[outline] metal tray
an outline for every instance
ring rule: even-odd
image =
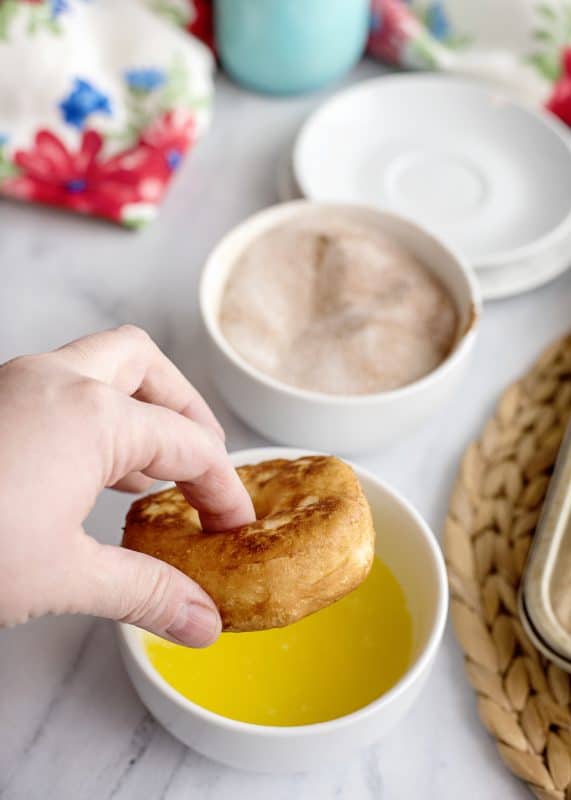
[[[565,670],[571,673],[571,424],[562,444],[522,580],[519,598],[519,607],[522,624],[530,638],[541,652]]]

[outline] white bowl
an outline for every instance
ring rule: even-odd
[[[464,261],[432,235],[409,220],[368,207],[314,204],[304,200],[276,206],[256,214],[229,233],[212,252],[203,271],[199,292],[200,308],[210,343],[209,364],[215,383],[227,403],[244,421],[270,439],[283,444],[336,453],[351,453],[378,448],[412,430],[446,400],[461,381],[474,342],[480,311],[479,289],[471,271]],[[244,248],[268,228],[323,208],[330,208],[351,218],[372,223],[401,242],[434,272],[448,288],[459,312],[459,338],[450,355],[433,371],[421,379],[397,390],[365,395],[332,395],[299,389],[269,377],[245,361],[231,346],[222,333],[218,321],[220,304],[227,278]]]
[[[344,761],[351,752],[364,747],[388,733],[413,704],[427,679],[441,639],[446,619],[448,594],[445,566],[437,541],[428,526],[406,500],[367,471],[353,465],[371,506],[377,533],[376,551],[393,572],[405,593],[413,624],[413,655],[409,669],[392,689],[362,709],[334,720],[312,725],[286,727],[255,725],[229,719],[200,707],[176,692],[153,668],[145,653],[142,632],[131,626],[118,624],[120,647],[128,673],[139,696],[151,713],[174,736],[203,755],[237,768],[271,773],[311,769],[329,761]],[[276,458],[297,458],[309,453],[283,448],[262,448],[234,453],[232,459],[236,466]]]
[[[503,94],[499,89],[467,79],[442,76],[399,75],[369,80],[334,97],[317,110],[303,126],[296,142],[293,157],[295,178],[304,197],[316,201],[364,203],[412,216],[455,246],[476,269],[516,266],[528,258],[544,254],[571,231],[571,152],[567,128],[551,115],[525,105]]]

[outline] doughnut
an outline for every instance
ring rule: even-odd
[[[256,513],[256,522],[222,532],[205,532],[201,528],[197,511],[190,506],[176,487],[141,498],[133,503],[127,515],[122,546],[162,559],[177,568],[202,586],[218,606],[225,631],[244,632],[286,626],[336,601],[357,587],[368,575],[374,556],[375,535],[370,508],[353,470],[341,460],[327,456],[310,456],[295,460],[279,459],[238,467],[237,471],[252,499]]]

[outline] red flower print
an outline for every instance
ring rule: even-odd
[[[401,0],[373,0],[371,11],[371,30],[368,43],[368,49],[375,56],[391,64],[401,64],[403,59],[403,51],[410,40],[419,36],[423,30],[419,21]]]
[[[212,0],[192,0],[194,15],[191,21],[187,26],[187,30],[201,40],[213,51],[215,51]]]
[[[150,126],[142,132],[139,141],[140,146],[148,149],[158,155],[162,165],[163,179],[168,180],[172,172],[177,169],[182,160],[185,153],[194,142],[196,131],[195,121],[193,115],[185,109],[175,109],[167,112],[152,122]]]
[[[76,152],[68,150],[63,142],[48,130],[41,130],[35,137],[34,145],[29,151],[19,150],[14,153],[14,161],[21,171],[19,175],[4,182],[2,186],[3,192],[19,198],[32,200],[50,205],[62,206],[80,213],[93,214],[120,222],[123,207],[130,203],[143,202],[157,203],[164,190],[162,161],[148,148],[134,147],[124,151],[105,161],[99,159],[103,141],[101,135],[90,129],[83,134],[79,148]]]
[[[563,50],[562,57],[562,74],[558,81],[554,84],[553,91],[551,96],[546,104],[546,108],[561,119],[566,125],[571,126],[571,47],[568,47]]]

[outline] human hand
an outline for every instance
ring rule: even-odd
[[[88,336],[47,354],[20,357],[0,367],[0,626],[11,626],[45,614],[86,613],[132,623],[171,640],[193,646],[203,646],[215,640],[221,629],[220,617],[211,599],[198,585],[173,567],[149,556],[97,542],[83,530],[83,523],[104,486],[140,492],[156,479],[175,480],[189,501],[199,510],[205,530],[222,530],[254,520],[253,506],[226,453],[221,427],[200,395],[143,331],[130,325],[116,329]]]

